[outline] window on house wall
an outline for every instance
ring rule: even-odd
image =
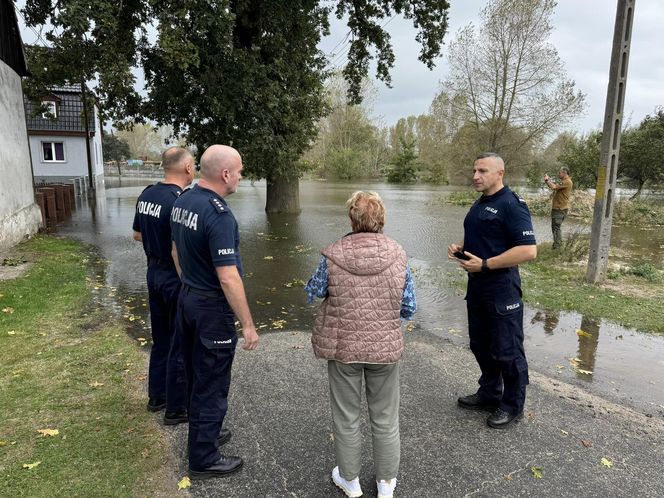
[[[63,142],[42,142],[42,150],[43,158],[44,162],[64,162],[65,160],[64,146]]]
[[[42,117],[46,119],[50,119],[57,118],[57,109],[56,102],[52,101],[44,101],[43,100],[42,105],[46,107],[46,112],[42,113]]]

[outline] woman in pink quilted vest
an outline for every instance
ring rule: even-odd
[[[399,363],[404,347],[401,319],[411,319],[416,307],[413,280],[405,252],[399,244],[382,233],[385,220],[385,206],[377,193],[358,191],[346,202],[352,231],[336,242],[323,249],[319,267],[305,288],[310,304],[315,297],[325,298],[316,315],[312,343],[315,357],[327,360],[337,466],[332,471],[332,480],[349,498],[362,496],[359,478],[361,463],[361,440],[360,427],[361,393],[364,378],[372,436],[374,465],[379,498],[392,497],[396,486],[400,455],[399,416],[400,389],[399,380]]]

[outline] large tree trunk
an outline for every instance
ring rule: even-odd
[[[299,203],[299,178],[280,177],[275,179],[267,179],[267,191],[265,211],[268,213],[284,213],[299,214],[301,211]]]

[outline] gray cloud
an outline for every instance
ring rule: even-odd
[[[554,31],[550,40],[558,51],[569,78],[574,80],[578,89],[588,95],[585,115],[569,125],[570,130],[585,131],[601,126],[604,114],[607,83],[616,8],[616,2],[612,0],[560,0],[553,19]],[[391,35],[397,59],[392,74],[392,89],[388,88],[381,82],[375,82],[378,92],[373,105],[375,115],[383,116],[385,123],[392,126],[400,117],[426,112],[439,87],[439,82],[445,78],[447,69],[446,50],[458,29],[471,22],[479,24],[479,11],[487,3],[483,1],[455,1],[452,5],[449,15],[450,26],[441,58],[432,72],[416,59],[420,47],[415,40],[416,32],[409,21],[396,17],[387,27]],[[656,106],[664,104],[664,44],[660,42],[664,21],[664,3],[659,0],[639,0],[635,5],[635,13],[625,106],[625,115],[634,126],[647,114],[652,113]],[[331,35],[321,43],[322,50],[329,50],[342,39],[348,30],[344,23],[334,20]]]

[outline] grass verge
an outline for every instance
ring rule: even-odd
[[[585,282],[588,240],[583,238],[575,240],[568,239],[562,251],[552,251],[549,244],[539,244],[537,259],[520,267],[525,301],[537,308],[548,310],[564,310],[575,311],[589,317],[609,319],[625,326],[647,332],[664,333],[664,322],[660,319],[664,312],[664,287],[662,280],[661,270],[641,263],[630,266],[620,266],[607,272],[608,277],[603,284],[595,286]],[[582,254],[584,244],[586,249],[586,254]]]
[[[0,495],[16,497],[87,496],[164,496],[176,494],[177,486],[164,436],[153,416],[146,412],[143,385],[145,373],[145,357],[129,338],[120,323],[91,306],[91,294],[86,281],[90,268],[90,255],[87,249],[70,240],[53,237],[38,237],[17,247],[14,252],[30,262],[27,272],[19,278],[0,282],[0,428]],[[44,429],[57,430],[57,434],[50,436],[37,432]]]

